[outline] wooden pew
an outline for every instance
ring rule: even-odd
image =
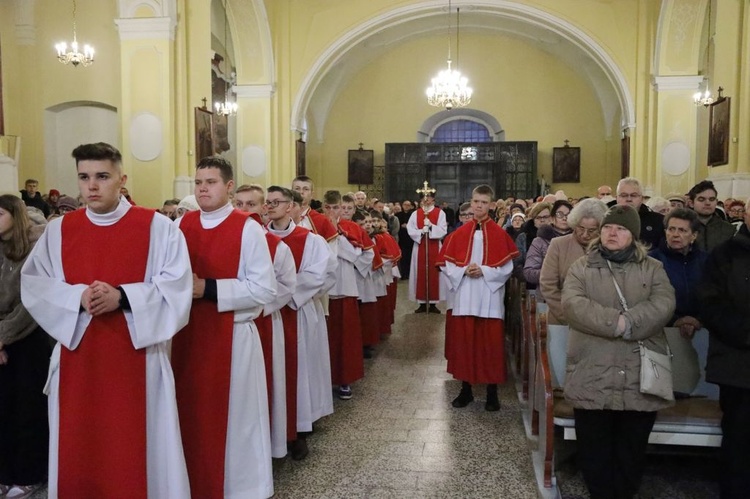
[[[538,356],[535,383],[535,405],[539,411],[540,422],[539,426],[538,449],[532,453],[540,491],[546,496],[545,489],[556,489],[554,474],[555,452],[555,427],[559,428],[564,440],[575,440],[573,406],[562,398],[562,386],[564,382],[568,328],[564,326],[548,326],[546,314],[540,313],[538,332]],[[721,443],[721,412],[719,407],[717,386],[705,382],[705,366],[708,342],[708,331],[704,329],[698,331],[690,344],[697,354],[700,371],[700,376],[689,398],[679,399],[674,406],[659,411],[648,442],[654,444],[719,447]],[[680,372],[674,372],[675,383],[681,383]],[[670,335],[670,344],[681,339]],[[675,355],[679,355],[680,348],[672,348]],[[674,357],[675,364],[682,359]],[[558,495],[556,491],[551,496]]]

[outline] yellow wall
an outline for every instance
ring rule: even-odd
[[[514,38],[471,34],[461,34],[461,69],[475,91],[470,107],[491,114],[501,123],[508,141],[538,141],[538,172],[550,183],[552,179],[552,147],[562,147],[565,139],[582,148],[582,175],[580,184],[561,184],[552,186],[576,197],[591,193],[603,182],[615,182],[619,177],[619,153],[615,161],[608,155],[602,111],[587,82],[571,68],[559,62],[552,56]],[[328,118],[323,144],[316,143],[316,129],[309,135],[307,161],[308,172],[320,187],[319,193],[328,187],[348,191],[357,186],[346,186],[347,150],[357,148],[360,141],[366,149],[375,149],[375,165],[384,165],[384,144],[388,142],[415,142],[417,133],[426,119],[442,110],[427,105],[425,90],[433,76],[446,66],[445,37],[429,37],[405,44],[375,60],[362,70],[338,96]],[[614,141],[619,152],[619,137],[615,136]]]
[[[62,41],[70,43],[72,36],[72,11],[70,2],[36,2],[34,17],[36,28],[36,43],[29,46],[19,46],[16,41],[14,24],[15,14],[13,2],[0,2],[0,32],[2,46],[5,117],[5,133],[22,137],[22,153],[19,167],[21,183],[26,176],[40,179],[42,192],[51,188],[45,181],[44,133],[43,120],[45,109],[62,103],[80,101],[99,102],[120,109],[119,40],[113,20],[117,15],[115,3],[96,0],[78,0],[77,22],[79,43],[91,43],[96,51],[96,62],[88,68],[65,66],[57,61],[54,45]]]

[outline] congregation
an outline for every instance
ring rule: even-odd
[[[327,191],[316,201],[314,179],[300,175],[287,186],[235,185],[232,164],[218,156],[205,157],[196,166],[194,195],[165,201],[160,209],[139,207],[127,190],[120,151],[105,143],[81,145],[73,151],[80,193],[76,199],[53,189],[42,197],[37,180],[27,179],[20,198],[0,195],[0,227],[4,296],[0,304],[0,404],[4,408],[0,430],[0,499],[26,499],[46,482],[50,497],[270,497],[274,494],[272,458],[315,459],[306,439],[319,420],[333,413],[333,397],[355,399],[356,382],[366,376],[364,359],[372,357],[393,326],[398,279],[407,279],[416,314],[445,314],[445,353],[448,373],[463,384],[451,406],[459,410],[474,402],[474,385],[486,385],[485,411],[500,411],[499,386],[507,381],[504,328],[507,281],[514,275],[548,305],[550,323],[571,326],[565,395],[575,408],[579,465],[591,497],[634,497],[639,491],[647,440],[657,411],[675,400],[642,392],[638,376],[641,366],[639,342],[667,354],[663,327],[676,327],[686,339],[705,326],[712,334],[706,379],[721,386],[722,430],[722,498],[742,497],[744,473],[749,469],[750,362],[747,306],[750,213],[742,199],[720,200],[712,182],[700,181],[688,193],[646,197],[638,178],[622,178],[616,187],[602,186],[591,197],[572,199],[559,192],[534,199],[498,199],[490,185],[478,185],[455,211],[425,187],[419,201],[387,202],[360,192]]]

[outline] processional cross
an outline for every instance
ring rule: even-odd
[[[425,214],[425,223],[424,225],[427,230],[423,233],[425,254],[425,289],[426,311],[429,315],[430,306],[429,293],[429,274],[430,270],[429,259],[429,225],[428,227],[429,220],[426,212]],[[416,189],[416,193],[423,197],[434,194],[437,190],[431,187],[426,179],[421,190],[420,188]]]

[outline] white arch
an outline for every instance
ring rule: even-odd
[[[575,25],[540,9],[506,0],[454,0],[455,5],[473,13],[531,26],[559,36],[579,52],[581,61],[592,61],[598,72],[586,74],[591,80],[596,93],[602,103],[606,101],[606,93],[612,93],[620,112],[622,128],[635,128],[635,106],[633,97],[623,73],[608,53],[596,41]],[[408,23],[417,23],[420,29],[415,29],[407,38],[415,37],[438,29],[439,22],[428,25],[419,21],[426,18],[445,15],[444,5],[433,2],[424,1],[388,11],[367,20],[349,31],[332,43],[315,62],[305,76],[296,95],[292,109],[291,126],[293,130],[304,131],[302,123],[316,91],[325,77],[334,72],[334,68],[342,63],[349,53],[370,39],[389,29]],[[327,115],[330,102],[318,104],[318,129]],[[617,110],[603,105],[604,123],[610,123]],[[512,34],[523,36],[520,29]]]
[[[502,126],[496,118],[488,113],[479,110],[468,108],[460,108],[462,109],[447,110],[441,111],[432,115],[425,120],[417,133],[417,142],[429,142],[435,131],[438,127],[450,121],[461,119],[477,122],[487,128],[494,141],[505,141],[505,132]]]

